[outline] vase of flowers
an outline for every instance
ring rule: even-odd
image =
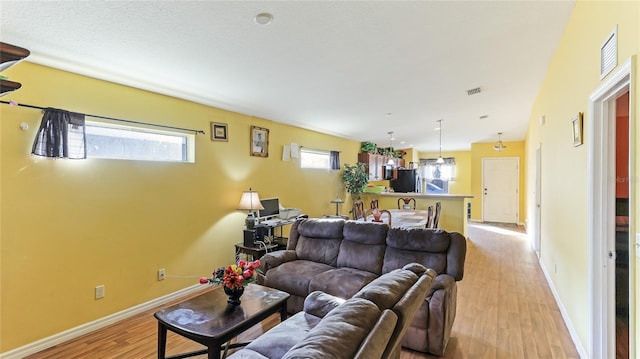
[[[225,267],[221,267],[215,270],[210,278],[204,277],[200,277],[200,283],[203,284],[222,285],[225,293],[228,297],[228,305],[239,305],[241,302],[240,298],[244,292],[244,288],[251,283],[256,281],[256,273],[260,272],[259,268],[260,264],[260,260],[252,261],[239,260],[237,264],[230,265]]]

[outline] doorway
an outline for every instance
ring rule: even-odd
[[[629,229],[629,196],[630,184],[629,161],[629,92],[627,91],[615,100],[615,171],[616,175],[615,196],[615,231],[614,235],[615,243],[615,299],[616,359],[629,359],[629,314],[630,264],[629,257],[631,245],[631,239]]]
[[[483,191],[482,212],[484,222],[492,222],[517,224],[519,216],[519,158],[504,157],[506,158],[482,158],[482,165]]]
[[[588,198],[588,229],[589,277],[590,341],[589,356],[596,358],[626,358],[635,357],[635,343],[624,339],[625,334],[616,335],[617,315],[626,318],[627,324],[622,326],[628,328],[632,334],[635,327],[635,308],[628,305],[635,302],[635,290],[629,278],[633,278],[629,269],[635,268],[635,256],[628,254],[632,253],[629,233],[624,234],[623,225],[618,228],[617,213],[623,214],[630,219],[634,218],[633,208],[628,203],[634,203],[635,194],[634,188],[627,185],[618,186],[617,170],[622,170],[622,176],[628,175],[633,162],[629,161],[629,142],[619,150],[617,140],[624,138],[633,144],[634,138],[634,121],[630,118],[626,118],[627,129],[625,134],[618,134],[616,112],[624,112],[618,101],[629,93],[635,58],[631,58],[589,97],[589,108],[592,118],[588,123],[589,167]],[[617,356],[617,344],[628,350]],[[634,228],[632,221],[627,221],[627,231]],[[625,186],[627,191],[626,198],[616,191],[624,191]],[[626,310],[621,308],[620,302],[626,303]],[[625,267],[628,274],[625,280]],[[625,113],[630,117],[628,108]]]

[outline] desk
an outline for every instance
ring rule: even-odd
[[[391,227],[408,228],[426,228],[428,210],[414,210],[392,209],[387,209],[391,214]],[[388,223],[388,215],[384,212],[381,217],[382,223]],[[367,222],[373,222],[373,216],[367,214]],[[363,219],[358,219],[357,222],[363,222]]]
[[[219,359],[225,342],[224,353],[228,349],[243,346],[247,343],[227,343],[232,339],[275,313],[280,313],[281,321],[287,319],[286,304],[289,294],[278,290],[253,284],[246,287],[241,300],[241,304],[237,306],[229,306],[222,287],[218,287],[198,296],[156,312],[154,316],[158,321],[158,359],[166,359],[166,350],[167,334],[168,330],[206,346],[208,349],[172,356],[171,358],[184,358],[198,355],[207,354],[208,359]]]
[[[281,219],[277,218],[275,219],[265,220],[259,223],[259,226],[268,227],[270,231],[269,235],[274,237],[274,241],[279,239],[286,244],[286,240],[287,238],[283,236],[283,226],[288,225],[295,223],[296,218],[288,219]],[[278,227],[280,234],[276,235],[275,231]]]
[[[242,243],[235,244],[235,248],[236,264],[240,258],[240,254],[243,253],[247,255],[252,257],[252,260],[260,259],[263,255],[267,253],[278,249],[279,246],[276,244],[267,244],[266,247],[264,246],[257,245],[253,247],[246,246]]]

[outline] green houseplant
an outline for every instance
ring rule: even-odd
[[[371,153],[375,153],[377,150],[377,146],[376,144],[371,142],[365,141],[366,142],[361,142],[361,152],[366,153],[366,152]]]
[[[360,199],[363,192],[368,183],[368,176],[367,169],[364,163],[358,162],[353,165],[345,164],[344,169],[342,173],[342,179],[345,183],[347,192],[350,194],[353,200],[357,200]]]

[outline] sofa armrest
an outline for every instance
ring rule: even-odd
[[[434,279],[432,283],[432,285],[427,295],[427,297],[431,297],[434,292],[442,289],[446,290],[452,286],[455,282],[455,278],[453,276],[446,274],[438,274]]]
[[[283,263],[292,261],[297,259],[296,251],[292,250],[280,250],[272,252],[266,253],[264,256],[260,258],[260,268],[262,272],[266,274],[269,270],[278,266]]]
[[[345,300],[323,292],[321,291],[314,291],[307,296],[304,302],[304,312],[315,316],[321,318],[344,302]]]
[[[260,258],[260,266],[257,272],[257,283],[264,286],[265,280],[265,276],[269,270],[278,266],[286,262],[289,262],[297,259],[296,251],[292,250],[280,250],[276,251],[267,253]]]

